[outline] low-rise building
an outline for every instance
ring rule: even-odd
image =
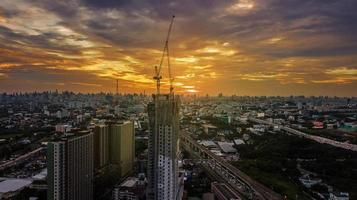
[[[32,180],[28,179],[10,179],[6,180],[0,181],[0,199],[4,199],[4,200],[8,199],[12,199],[15,196],[25,188],[30,186],[32,184]]]
[[[138,178],[132,177],[128,177],[124,182],[114,188],[112,195],[112,199],[115,200],[135,200],[139,199],[139,195]]]
[[[235,153],[238,151],[233,147],[234,145],[234,143],[230,142],[218,142],[218,145],[223,153]]]
[[[213,125],[209,124],[204,124],[202,125],[205,133],[207,134],[211,134],[216,133],[217,129],[217,127]]]
[[[330,195],[329,200],[349,200],[349,193],[345,192],[334,192],[330,193]]]

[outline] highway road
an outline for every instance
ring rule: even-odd
[[[316,136],[304,133],[300,131],[293,129],[289,127],[273,123],[266,120],[264,120],[253,118],[249,118],[249,120],[256,123],[269,125],[272,126],[280,126],[282,130],[283,130],[291,134],[297,135],[297,136],[312,140],[316,141],[316,142],[324,144],[328,144],[336,147],[354,151],[357,151],[357,145],[344,142],[341,142],[326,138],[318,136]]]
[[[241,183],[242,183],[253,191],[254,195],[254,199],[265,200],[279,200],[284,198],[279,194],[270,189],[265,186],[254,180],[244,173],[226,161],[222,158],[214,154],[208,149],[197,143],[189,134],[183,132],[180,134],[181,140],[181,142],[186,143],[192,143],[190,144],[195,146],[194,147],[198,149],[206,155],[204,156],[209,158],[207,159],[212,159],[216,161],[219,165],[224,167],[227,171],[238,179],[239,179]],[[234,184],[230,183],[234,188],[236,188]],[[191,145],[189,144],[185,144],[186,147]],[[204,158],[202,159],[206,159],[208,158]]]
[[[38,148],[30,152],[20,156],[14,159],[0,165],[0,171],[12,166],[16,165],[24,161],[34,155],[44,149],[42,148],[44,147],[39,147],[41,148]]]

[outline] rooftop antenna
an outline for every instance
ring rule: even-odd
[[[169,41],[173,23],[174,21],[175,16],[173,15],[170,23],[167,35],[165,42],[164,48],[163,49],[161,58],[159,66],[155,66],[155,76],[152,78],[156,80],[157,94],[160,94],[160,81],[162,78],[161,74],[161,70],[165,57],[167,57],[167,61],[169,76],[170,90],[170,94],[171,94],[174,88],[173,87],[173,80],[170,63],[169,50]]]
[[[116,95],[118,95],[118,79],[116,79]]]

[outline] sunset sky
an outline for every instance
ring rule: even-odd
[[[115,92],[116,79],[119,79],[119,92],[141,92],[152,93],[156,87],[153,80],[154,68],[159,62],[171,15],[176,14],[170,45],[172,68],[175,79],[175,93],[216,94],[220,92],[224,94],[251,95],[308,95],[357,96],[357,0],[183,0],[179,1],[127,0],[0,0],[0,92],[38,91],[51,90],[68,90],[78,92]],[[163,67],[163,77],[167,78],[167,67]],[[163,78],[163,85],[167,88],[167,80]]]

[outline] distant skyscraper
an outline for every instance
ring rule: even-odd
[[[135,139],[134,126],[133,122],[126,121],[128,122],[111,124],[109,127],[109,155],[110,163],[118,168],[121,177],[129,173],[133,169],[135,154]]]
[[[94,128],[94,167],[96,170],[100,169],[109,164],[109,127],[106,125],[99,125]]]
[[[154,101],[148,105],[148,109],[150,128],[148,152],[148,191],[147,196],[149,200],[176,200],[178,191],[178,162],[177,157],[178,149],[179,119],[179,108],[180,102],[178,96],[175,97],[173,94],[159,94],[153,96]]]
[[[93,134],[86,131],[77,136],[73,136],[62,139],[58,141],[53,141],[48,144],[47,161],[48,175],[47,179],[48,185],[48,200],[80,200],[84,199],[89,200],[93,199]]]

